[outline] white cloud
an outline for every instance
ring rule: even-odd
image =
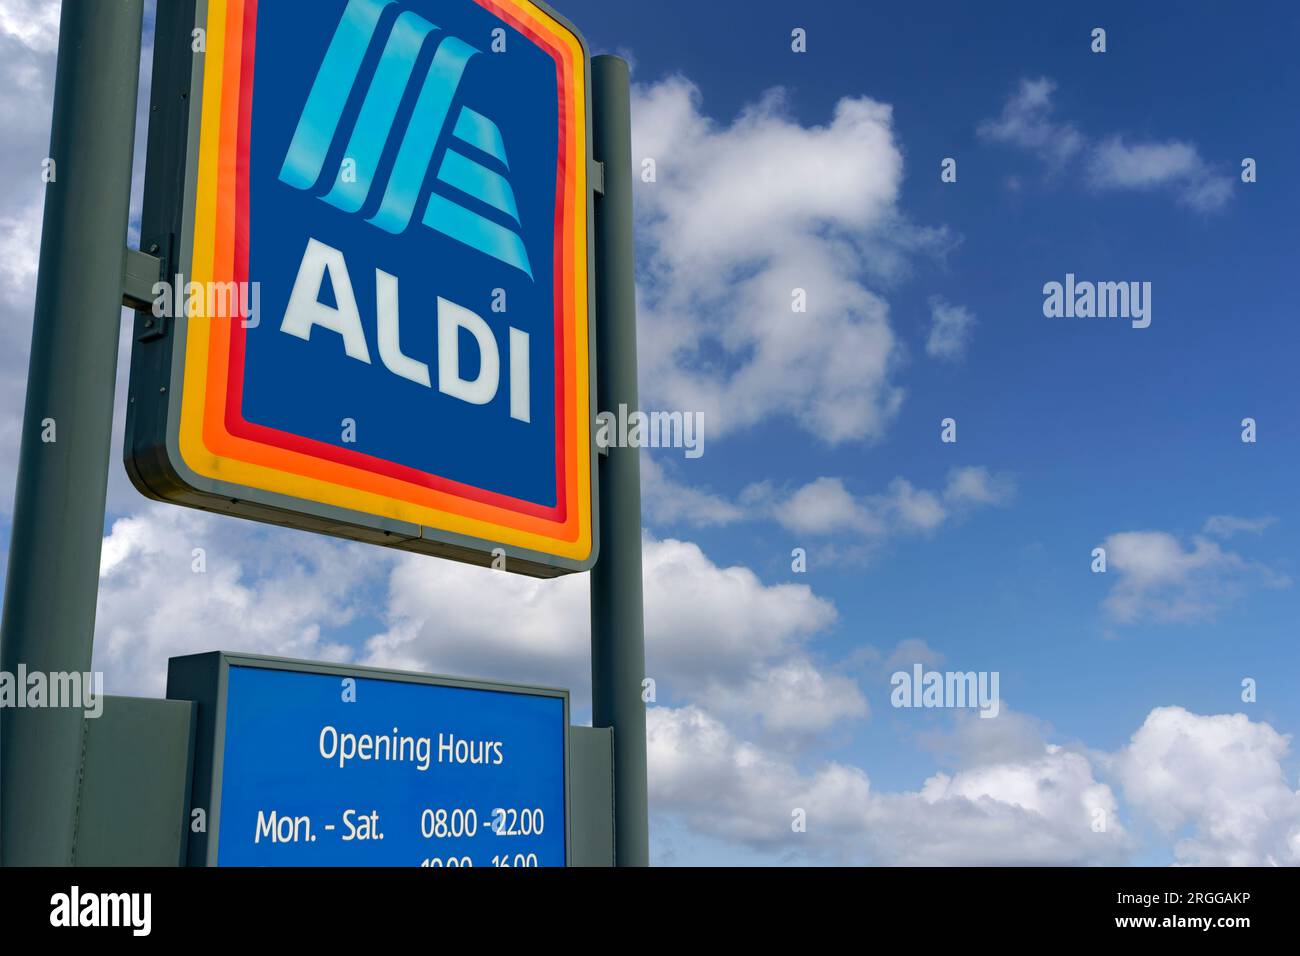
[[[951,469],[943,489],[921,489],[905,478],[895,477],[880,494],[856,496],[841,477],[822,476],[786,492],[767,481],[746,485],[735,501],[679,482],[666,468],[647,456],[642,456],[643,508],[651,521],[700,527],[725,525],[768,518],[795,534],[818,536],[850,535],[873,546],[896,534],[932,532],[946,522],[981,507],[1005,505],[1015,497],[1015,482],[1009,475],[992,473],[982,465]]]
[[[890,484],[886,499],[878,499],[881,510],[894,516],[896,522],[905,529],[927,532],[936,528],[947,519],[948,513],[937,495],[930,491],[916,488],[905,479],[895,478]]]
[[[643,511],[651,521],[702,527],[732,524],[746,516],[740,507],[719,496],[684,483],[649,454],[643,453],[640,457]]]
[[[1049,743],[1043,723],[1005,707],[994,721],[957,713],[950,733],[931,735],[929,748],[944,753],[959,769],[932,774],[917,791],[879,791],[861,768],[833,760],[803,768],[774,751],[741,738],[709,709],[693,705],[681,708],[652,708],[649,723],[652,806],[657,815],[681,820],[702,834],[811,861],[916,865],[1075,865],[1124,863],[1140,845],[1123,818],[1135,811],[1173,841],[1172,854],[1177,863],[1196,865],[1300,865],[1300,795],[1288,781],[1281,761],[1289,754],[1289,738],[1241,714],[1202,716],[1178,707],[1155,707],[1125,747],[1111,754]],[[807,833],[790,830],[791,813],[798,808],[806,812]],[[1126,806],[1106,780],[1118,784]]]
[[[646,715],[651,811],[678,816],[698,832],[751,845],[773,848],[802,849],[800,839],[825,853],[833,851],[835,835],[859,834],[868,822],[870,784],[862,770],[832,762],[805,776],[786,758],[735,737],[725,724],[697,705],[680,708],[654,707]],[[802,809],[808,818],[808,834],[791,832],[794,811]]]
[[[15,41],[19,45],[38,53],[52,54],[57,50],[60,4],[55,0],[3,0],[0,4],[0,39],[6,42]]]
[[[1184,203],[1201,212],[1209,212],[1219,209],[1231,199],[1234,182],[1232,177],[1224,175],[1216,175],[1204,171],[1184,184],[1180,198]]]
[[[808,737],[868,715],[867,703],[854,679],[813,662],[808,640],[834,623],[835,609],[802,585],[765,585],[748,569],[715,565],[693,543],[647,538],[645,548],[648,664],[665,702],[648,710],[652,798],[656,819],[674,819],[709,837],[808,860],[900,864],[1074,864],[1123,862],[1135,848],[1114,793],[1096,773],[1097,766],[1114,776],[1130,805],[1165,833],[1179,835],[1172,852],[1180,863],[1300,863],[1300,800],[1281,771],[1288,738],[1241,715],[1201,717],[1178,708],[1156,708],[1125,748],[1111,756],[1050,744],[1039,722],[1005,708],[994,721],[956,714],[952,731],[929,744],[957,769],[932,774],[916,791],[883,792],[873,789],[865,769],[838,761],[796,762],[791,753],[808,754]],[[587,664],[586,576],[544,582],[413,556],[383,555],[362,546],[152,504],[143,514],[116,522],[103,550],[96,667],[107,671],[110,692],[159,693],[170,655],[222,648],[327,659],[357,659],[425,670],[535,680],[529,670],[549,671],[548,683],[584,688]],[[359,654],[342,633],[362,627],[384,575],[389,573],[391,627]],[[935,657],[926,644],[901,643],[890,659]],[[790,814],[798,808],[807,815],[807,834],[793,833]],[[205,573],[194,572],[195,548],[204,548]]]
[[[1289,738],[1265,723],[1251,721],[1245,714],[1201,716],[1179,707],[1162,707],[1152,710],[1127,747],[1114,757],[1114,768],[1128,803],[1146,815],[1167,835],[1189,831],[1174,843],[1174,858],[1182,864],[1247,866],[1300,864],[1300,796],[1287,781],[1280,761],[1289,751]]]
[[[399,558],[389,584],[388,630],[367,642],[367,664],[473,675],[491,673],[499,678],[568,686],[584,696],[589,688],[589,580],[586,574],[545,581],[414,556]],[[738,701],[749,688],[773,679],[764,676],[766,668],[787,666],[792,658],[802,657],[807,640],[835,623],[836,608],[803,584],[764,584],[748,567],[715,565],[694,543],[646,536],[642,550],[648,675],[655,679],[659,698],[681,700],[710,688],[728,690]],[[844,688],[829,677],[824,680],[833,692]],[[746,708],[763,718],[763,707]]]
[[[798,534],[816,535],[855,534],[878,541],[891,534],[931,532],[958,514],[964,514],[974,507],[1006,504],[1015,494],[1014,482],[1007,476],[992,474],[983,466],[952,469],[943,490],[921,489],[902,477],[894,478],[882,493],[855,497],[841,478],[821,477],[786,494],[779,493],[766,483],[753,484],[743,492],[741,500],[759,513],[768,514],[784,527]]]
[[[570,687],[581,702],[589,694],[589,576],[580,574],[546,581],[242,522],[181,508],[151,504],[140,514],[117,521],[103,543],[95,666],[105,671],[110,692],[162,694],[168,657],[220,649],[307,658],[350,660],[405,669]],[[836,608],[803,584],[765,584],[748,568],[718,566],[693,543],[646,537],[644,545],[647,669],[662,700],[710,699],[730,717],[748,722],[772,739],[803,738],[869,712],[856,681],[815,664],[809,641],[836,622]],[[369,617],[386,619],[387,628],[375,635]],[[387,602],[374,600],[387,586]]]
[[[1214,174],[1203,161],[1194,145],[1179,141],[1126,144],[1121,137],[1116,136],[1099,143],[1092,151],[1089,162],[1089,173],[1092,184],[1099,189],[1151,189],[1167,185],[1178,190],[1182,201],[1201,211],[1217,210],[1230,199],[1233,180],[1230,176]]]
[[[679,77],[634,88],[633,107],[638,241],[642,244],[638,307],[642,328],[654,331],[640,338],[644,398],[675,409],[703,410],[715,433],[732,431],[785,415],[829,443],[879,437],[900,406],[903,392],[892,380],[899,350],[884,299],[865,284],[869,276],[896,277],[914,250],[933,247],[942,237],[909,227],[896,210],[904,162],[893,133],[891,107],[866,98],[841,99],[828,125],[805,128],[787,114],[779,90],[762,97],[728,125],[716,124],[701,111],[701,94],[689,81]],[[792,311],[792,292],[800,288],[807,292],[807,313]],[[656,182],[641,182],[641,163],[648,158],[656,163]]]
[[[387,629],[366,641],[364,663],[397,668],[474,676],[492,675],[500,679],[585,689],[590,685],[586,667],[589,652],[588,575],[574,575],[552,580],[543,580],[415,555],[399,557],[388,582]]]
[[[1215,172],[1201,157],[1195,145],[1181,140],[1126,142],[1122,136],[1111,135],[1093,142],[1072,125],[1052,119],[1055,83],[1048,78],[1022,79],[1016,92],[1005,103],[1000,118],[981,122],[977,131],[986,140],[1005,143],[1036,153],[1056,173],[1077,156],[1086,155],[1086,174],[1091,187],[1098,190],[1148,190],[1166,187],[1175,190],[1180,201],[1204,213],[1221,208],[1232,196],[1233,177]]]
[[[975,317],[967,308],[949,303],[936,295],[930,299],[931,325],[926,344],[926,351],[931,357],[945,361],[955,362],[964,358],[975,324]]]
[[[943,495],[946,501],[954,505],[1005,505],[1014,497],[1016,490],[1014,481],[1007,475],[993,473],[983,466],[970,466],[952,469]]]
[[[1216,537],[1225,539],[1239,533],[1259,534],[1274,524],[1277,520],[1272,516],[1265,516],[1257,518],[1248,518],[1229,515],[1214,515],[1207,519],[1203,527],[1204,533]]]
[[[1041,77],[1034,79],[1022,79],[1016,92],[1007,101],[999,118],[982,122],[978,128],[979,135],[991,141],[1007,143],[1037,153],[1047,162],[1059,166],[1079,152],[1086,140],[1071,124],[1055,122],[1052,118],[1052,96],[1056,89],[1056,83],[1049,79]]]
[[[883,673],[890,674],[904,666],[910,667],[915,663],[921,663],[928,667],[936,666],[944,660],[944,656],[928,644],[925,640],[918,638],[906,638],[898,642],[890,654],[883,659],[882,667]]]
[[[1294,865],[1300,862],[1300,796],[1287,780],[1281,761],[1289,752],[1289,738],[1240,714],[1201,716],[1179,707],[1155,707],[1125,747],[1112,754],[1065,747],[1045,741],[1042,723],[1006,708],[995,721],[959,714],[943,743],[960,769],[932,774],[917,791],[879,791],[861,768],[832,760],[804,769],[777,753],[741,738],[705,708],[652,708],[649,719],[652,808],[658,817],[678,818],[701,834],[810,861],[915,865],[1058,865],[1123,864],[1140,846],[1123,819],[1135,811],[1173,840],[1174,861],[1194,865]],[[806,811],[807,833],[791,831],[791,813],[798,808]],[[1114,778],[1126,805],[1104,778]]]
[[[179,507],[151,504],[135,516],[117,520],[103,543],[95,647],[95,667],[103,671],[109,693],[163,694],[168,657],[217,650],[242,651],[306,658],[348,659],[350,649],[329,636],[329,630],[347,625],[367,609],[361,595],[381,576],[385,562],[358,553],[362,547],[303,533],[250,524]]]
[[[1033,757],[981,766],[950,774],[940,773],[928,779],[919,792],[883,797],[873,820],[876,849],[881,862],[917,865],[1079,865],[1121,862],[1134,845],[1120,818],[1118,803],[1110,787],[1095,779],[1092,765],[1084,755],[1048,743]],[[1105,830],[1094,829],[1095,821],[1105,821]]]
[[[766,735],[799,740],[826,730],[847,719],[867,719],[869,706],[857,683],[849,677],[823,670],[806,657],[798,655],[768,667],[760,667],[745,683],[735,686],[720,685],[701,695],[722,715],[746,718],[755,717]]]
[[[736,737],[727,726],[698,705],[677,709],[653,707],[648,720],[651,802],[654,813],[681,819],[698,832],[817,861],[923,865],[1000,864],[1063,864],[1120,862],[1133,844],[1119,817],[1117,802],[1109,786],[1096,781],[1088,757],[1039,742],[1033,755],[932,776],[918,792],[876,792],[862,769],[831,760],[806,771],[777,754]],[[793,814],[801,809],[806,817],[806,833],[792,831]],[[1097,810],[1106,816],[1104,833],[1093,830]]]
[[[1183,179],[1200,169],[1200,159],[1194,146],[1181,142],[1125,144],[1121,137],[1113,137],[1097,145],[1091,157],[1091,173],[1097,186],[1120,188],[1147,188]]]
[[[1187,622],[1211,617],[1221,608],[1234,600],[1250,585],[1281,587],[1289,585],[1288,579],[1259,563],[1250,561],[1204,537],[1194,536],[1186,548],[1173,533],[1159,531],[1129,531],[1110,535],[1104,542],[1108,573],[1118,577],[1102,605],[1113,620],[1125,624],[1146,620],[1161,622]]]
[[[778,522],[785,528],[798,534],[825,535],[856,531],[872,535],[884,534],[885,526],[880,517],[851,494],[840,478],[822,477],[800,487],[786,497],[773,500],[767,505]],[[771,496],[770,490],[759,486],[753,486],[743,495],[747,501],[762,503]]]
[[[1031,761],[1043,755],[1049,733],[1047,725],[1037,718],[1012,709],[1002,700],[997,718],[984,718],[974,710],[955,710],[952,715],[951,727],[941,730],[925,730],[918,733],[918,738],[924,746],[952,766],[966,768]],[[899,667],[910,669],[913,663],[909,661]]]

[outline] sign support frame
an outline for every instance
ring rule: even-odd
[[[50,146],[54,179],[47,183],[28,378],[0,642],[0,668],[14,674],[21,663],[34,672],[90,672],[110,455],[143,22],[143,0],[103,0],[62,4]],[[73,861],[84,717],[80,709],[7,707],[0,714],[0,863],[7,865],[70,865]],[[52,422],[54,441],[47,441],[47,422]]]
[[[590,573],[591,658],[593,726],[613,728],[614,756],[615,850],[617,866],[649,866],[646,706],[642,695],[645,670],[639,447],[611,447],[599,457],[598,508],[599,557]],[[593,151],[602,168],[602,190],[596,197],[594,218],[597,409],[616,412],[620,405],[638,409],[630,100],[630,69],[625,59],[605,54],[591,58]]]

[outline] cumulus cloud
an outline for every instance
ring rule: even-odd
[[[651,798],[654,812],[678,818],[699,832],[770,850],[782,850],[815,861],[919,865],[1004,864],[1071,864],[1121,861],[1133,843],[1120,820],[1117,801],[1109,786],[1097,780],[1087,756],[1039,741],[1030,754],[929,777],[919,791],[877,792],[862,769],[832,760],[804,771],[780,755],[737,737],[725,724],[699,706],[651,709],[648,722]],[[790,825],[801,812],[807,829],[797,833]],[[1093,823],[1100,818],[1106,825],[1100,832]]]
[[[981,466],[970,466],[953,469],[950,473],[943,497],[951,505],[990,505],[997,506],[1007,504],[1014,496],[1016,490],[1014,480],[1005,474],[996,474]]]
[[[1280,760],[1288,754],[1290,739],[1265,723],[1252,721],[1243,714],[1203,716],[1172,706],[1153,709],[1126,747],[1112,759],[1127,802],[1154,822],[1165,834],[1185,833],[1174,843],[1174,858],[1182,864],[1231,866],[1300,865],[1300,795],[1287,780]]]
[[[977,129],[980,136],[990,141],[1004,143],[1035,152],[1049,163],[1059,167],[1083,149],[1085,138],[1073,125],[1054,120],[1052,97],[1057,87],[1056,82],[1044,77],[1031,79],[1025,78],[1020,81],[1017,91],[1007,100],[999,117],[982,122]]]
[[[930,775],[917,790],[878,791],[864,768],[840,761],[795,760],[809,736],[868,716],[867,700],[849,673],[816,663],[811,639],[835,623],[835,608],[803,585],[764,585],[749,569],[716,565],[693,543],[645,539],[648,665],[664,701],[648,710],[652,803],[657,819],[672,819],[713,838],[817,861],[926,865],[1118,863],[1136,848],[1109,778],[1120,786],[1129,809],[1173,836],[1175,860],[1191,864],[1300,863],[1300,799],[1282,771],[1289,738],[1242,715],[1202,717],[1176,707],[1156,708],[1123,749],[1111,755],[1051,743],[1041,722],[1006,709],[993,721],[956,713],[950,731],[922,741],[952,768]],[[111,692],[161,693],[167,656],[220,648],[524,679],[584,688],[587,668],[585,576],[545,582],[412,556],[376,554],[362,546],[152,504],[139,516],[118,520],[104,543],[95,666],[106,671]],[[375,592],[388,577],[388,628],[361,647],[346,635],[367,632]],[[925,643],[910,640],[897,646],[888,661],[939,658]],[[807,833],[790,830],[795,810],[806,816]]]
[[[982,467],[964,467],[951,470],[944,488],[935,490],[919,488],[903,477],[894,478],[882,493],[855,496],[839,477],[821,477],[784,494],[763,483],[750,486],[742,495],[742,501],[759,513],[766,513],[791,532],[817,536],[852,533],[877,541],[891,534],[930,532],[946,522],[976,507],[1007,504],[1015,494],[1014,480],[1004,475],[996,475]]]
[[[1095,779],[1093,766],[1084,755],[1047,743],[1032,757],[977,766],[951,774],[939,773],[928,779],[919,792],[883,796],[873,818],[876,854],[880,862],[915,865],[1081,865],[1122,862],[1134,844],[1120,819],[1118,802],[1110,786]]]
[[[677,472],[644,455],[642,459],[643,511],[650,521],[670,526],[715,527],[746,521],[771,520],[795,534],[823,537],[852,536],[862,545],[874,546],[895,535],[933,532],[945,523],[962,518],[978,508],[1007,505],[1016,495],[1015,481],[1007,474],[995,473],[980,465],[952,468],[942,488],[924,489],[899,475],[879,493],[856,495],[841,477],[822,476],[791,489],[780,488],[764,480],[746,486],[734,500],[678,480]]]
[[[1204,533],[1219,538],[1228,538],[1240,533],[1260,534],[1276,522],[1275,518],[1271,516],[1265,516],[1257,518],[1248,518],[1229,515],[1214,515],[1207,519],[1202,529]]]
[[[1239,597],[1250,586],[1285,587],[1290,580],[1260,563],[1251,561],[1198,534],[1186,545],[1171,533],[1160,531],[1129,531],[1109,535],[1102,544],[1106,551],[1107,571],[1117,577],[1102,605],[1115,622],[1126,624],[1142,621],[1183,622],[1212,618],[1216,612]]]
[[[1200,211],[1211,211],[1222,207],[1231,197],[1233,177],[1214,173],[1201,158],[1194,144],[1180,141],[1154,142],[1128,144],[1118,135],[1095,145],[1089,160],[1089,173],[1092,184],[1100,189],[1120,189],[1147,190],[1168,186],[1177,190],[1181,201]]]
[[[1126,145],[1121,137],[1112,137],[1096,147],[1091,158],[1091,172],[1096,184],[1103,187],[1128,188],[1147,188],[1187,177],[1199,168],[1200,160],[1195,147],[1183,142],[1149,143]]]
[[[735,504],[720,496],[680,480],[675,474],[650,455],[643,453],[641,457],[641,471],[643,512],[654,522],[702,527],[732,524],[744,518],[745,512]]]
[[[649,722],[652,805],[657,813],[678,818],[701,833],[813,860],[906,865],[1076,865],[1124,863],[1141,845],[1123,818],[1134,812],[1172,838],[1174,862],[1190,865],[1295,865],[1300,862],[1300,795],[1288,780],[1281,762],[1289,753],[1289,738],[1243,715],[1197,715],[1177,706],[1153,708],[1127,745],[1114,753],[1092,752],[1047,742],[1041,722],[1006,709],[992,721],[959,715],[942,741],[959,768],[929,776],[917,791],[880,792],[861,768],[832,760],[804,770],[774,752],[737,737],[728,726],[700,706],[652,709]],[[791,831],[792,814],[803,810],[807,832]]]
[[[884,534],[885,523],[874,510],[851,493],[840,478],[822,477],[800,487],[786,496],[777,496],[766,487],[756,486],[747,490],[746,497],[748,501],[766,506],[782,526],[798,534],[823,535],[855,531],[873,535]]]
[[[884,657],[882,662],[883,674],[890,674],[904,666],[910,667],[914,663],[921,663],[926,666],[934,666],[944,661],[944,655],[931,647],[925,640],[918,638],[905,638],[897,643],[889,655]]]
[[[151,504],[137,515],[117,520],[103,543],[95,645],[95,668],[104,671],[108,692],[162,696],[168,657],[214,650],[243,651],[305,658],[348,659],[352,651],[330,633],[353,622],[367,607],[363,597],[381,575],[386,562],[360,553],[361,546],[268,526],[254,525],[187,509]]]
[[[719,685],[700,696],[725,717],[755,718],[766,735],[788,742],[801,742],[846,720],[868,718],[869,705],[856,681],[850,677],[818,667],[807,657],[800,655],[757,670],[740,685]]]
[[[1056,173],[1077,157],[1083,156],[1087,181],[1095,190],[1150,190],[1170,188],[1181,202],[1201,212],[1215,211],[1227,203],[1232,194],[1233,177],[1216,171],[1202,159],[1195,144],[1180,140],[1152,141],[1129,141],[1119,134],[1090,139],[1072,125],[1053,119],[1056,84],[1048,78],[1022,79],[1016,91],[1008,98],[999,117],[982,122],[977,130],[986,141],[1009,144],[1036,154]]]
[[[41,54],[54,54],[57,49],[60,4],[49,0],[5,0],[0,6],[0,40],[13,43]]]
[[[834,836],[861,833],[868,820],[870,784],[862,770],[832,761],[805,775],[787,758],[735,737],[725,724],[701,707],[694,705],[680,708],[654,707],[647,712],[647,738],[651,805],[654,812],[676,816],[698,832],[759,847],[799,849],[798,838],[811,834],[810,843],[828,853],[834,851]],[[809,834],[793,834],[791,824],[798,809],[807,815]]]
[[[703,113],[701,92],[678,76],[652,85],[638,85],[633,92],[633,158],[637,165],[636,202],[641,264],[638,280],[640,322],[655,334],[641,336],[644,397],[671,409],[702,410],[715,433],[733,432],[774,416],[787,416],[828,443],[880,437],[904,397],[892,376],[900,353],[886,301],[866,283],[871,279],[897,275],[915,250],[935,247],[943,236],[909,227],[896,209],[904,161],[895,138],[890,107],[865,97],[841,99],[826,126],[805,127],[788,115],[781,92],[775,90],[746,108],[729,124],[717,124]],[[793,310],[795,289],[806,292],[807,312]],[[642,162],[655,162],[655,181],[643,182]]]
[[[917,734],[926,749],[933,752],[949,765],[960,769],[1007,763],[1019,763],[1036,759],[1043,754],[1049,732],[1047,725],[1039,719],[1012,709],[1003,701],[996,718],[982,718],[977,711],[959,710],[953,712],[951,725],[943,729],[928,729]],[[898,665],[910,669],[913,662]]]
[[[835,607],[803,584],[765,584],[749,568],[714,564],[695,543],[646,536],[642,553],[648,675],[655,679],[657,696],[671,701],[706,693],[726,693],[735,710],[750,714],[774,729],[783,729],[793,720],[779,712],[785,705],[781,696],[763,697],[760,689],[797,681],[825,692],[824,713],[856,714],[851,688],[830,675],[811,677],[808,641],[836,622]],[[545,581],[412,556],[399,559],[389,582],[388,627],[366,643],[365,662],[403,668],[470,675],[491,673],[499,678],[566,686],[585,696],[589,687],[589,582],[586,574]],[[843,695],[848,704],[831,699]]]
[[[967,308],[949,303],[936,295],[930,299],[931,324],[926,343],[926,351],[932,358],[952,362],[959,361],[964,357],[970,341],[975,323],[975,317]]]
[[[1243,715],[1197,715],[1177,706],[1153,708],[1127,745],[1112,754],[1051,743],[1040,720],[1006,709],[993,721],[958,713],[951,730],[928,741],[957,767],[930,775],[917,790],[879,791],[862,768],[833,760],[803,769],[773,750],[743,739],[705,707],[653,708],[649,720],[652,806],[657,814],[679,819],[700,833],[813,861],[910,865],[1077,865],[1125,863],[1141,845],[1125,818],[1135,813],[1171,839],[1173,861],[1188,865],[1295,865],[1300,863],[1300,795],[1288,780],[1281,761],[1289,755],[1289,737]],[[791,831],[792,814],[803,810],[807,832]]]

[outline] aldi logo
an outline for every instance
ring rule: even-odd
[[[450,130],[456,145],[443,144],[440,158],[437,149],[468,62],[481,51],[408,10],[397,17],[372,74],[344,155],[330,189],[321,199],[348,213],[359,212],[377,187],[383,197],[369,223],[397,235],[410,226],[421,187],[431,169],[437,167],[435,187],[429,196],[422,223],[532,276],[519,228],[519,210],[506,176],[509,166],[501,131],[491,119],[463,104]],[[315,188],[386,5],[385,0],[349,0],[313,83],[278,178],[299,190]],[[377,184],[378,167],[386,145],[394,136],[399,106],[415,78],[415,65],[427,43],[435,48],[399,142],[387,183]],[[474,210],[473,205],[491,208],[495,217]],[[472,157],[482,155],[497,170]]]
[[[230,297],[196,294],[186,316],[141,329],[133,358],[126,464],[138,487],[154,497],[545,576],[589,567],[595,557],[590,335],[588,62],[582,40],[568,24],[534,0],[325,0],[307,6],[258,0],[189,0],[159,7],[158,35],[187,50],[195,27],[203,29],[205,49],[183,61],[163,49],[155,56],[156,89],[188,89],[185,108],[154,112],[142,237],[168,243],[168,272],[195,289],[255,287],[259,313],[248,318],[222,306]],[[189,141],[184,151],[163,144]]]

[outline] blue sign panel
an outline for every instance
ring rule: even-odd
[[[566,775],[567,697],[561,692],[506,690],[364,676],[230,664],[227,671],[223,752],[212,782],[219,801],[215,835],[217,865],[332,866],[560,866],[566,862]]]
[[[303,50],[303,57],[280,57],[254,73],[251,143],[289,142],[285,149],[250,152],[250,197],[249,272],[261,279],[263,314],[288,320],[263,322],[247,331],[242,412],[246,421],[412,470],[549,508],[556,507],[555,232],[561,98],[553,56],[521,35],[500,54],[491,53],[492,30],[507,24],[476,2],[351,0],[335,17],[330,3],[306,17],[299,5],[264,3],[257,10],[257,51]],[[321,252],[308,276],[302,265],[309,238]],[[454,327],[439,299],[465,309]],[[307,51],[323,51],[318,69],[304,68]],[[338,423],[350,417],[359,425],[345,437]]]

